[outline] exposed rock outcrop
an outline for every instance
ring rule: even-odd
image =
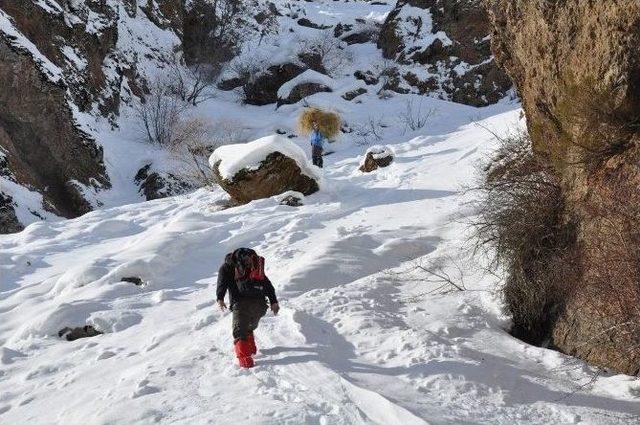
[[[289,93],[287,97],[278,99],[277,105],[279,106],[287,104],[294,104],[298,102],[307,97],[317,93],[326,92],[331,92],[333,89],[322,84],[311,82],[306,82],[295,86]]]
[[[394,158],[392,151],[388,147],[382,146],[375,146],[368,149],[359,169],[362,172],[369,173],[374,171],[380,168],[388,167],[393,162]]]
[[[294,159],[288,157],[279,152],[273,152],[266,157],[257,169],[253,170],[242,169],[231,178],[227,179],[222,178],[218,170],[219,163],[213,165],[213,170],[219,184],[235,200],[240,203],[244,203],[277,195],[290,191],[300,192],[306,196],[316,192],[320,189],[316,180],[304,174]]]
[[[84,325],[86,326],[73,328],[66,327],[62,329],[58,332],[58,337],[64,338],[68,341],[72,341],[83,338],[87,338],[97,336],[104,333],[99,331],[90,325]]]
[[[384,57],[406,64],[416,64],[424,66],[430,75],[426,80],[415,77],[406,81],[421,94],[436,94],[441,97],[457,102],[477,106],[483,106],[495,103],[506,96],[512,85],[508,77],[496,64],[492,57],[490,45],[491,24],[481,0],[399,0],[395,8],[388,16],[382,28],[378,43],[383,52]]]
[[[292,63],[270,66],[265,72],[254,78],[249,79],[243,86],[244,100],[247,104],[256,105],[265,105],[278,102],[278,91],[282,85],[304,72],[305,68],[299,65]]]
[[[13,233],[18,232],[24,229],[24,227],[17,218],[15,213],[13,201],[11,197],[0,192],[0,234],[9,233]]]
[[[134,179],[135,183],[139,186],[139,192],[144,195],[145,199],[149,201],[168,197],[183,193],[189,189],[193,189],[188,183],[170,173],[161,173],[151,170],[151,164],[147,164],[138,171]]]
[[[535,152],[552,165],[561,182],[566,204],[566,220],[577,223],[577,248],[582,265],[569,282],[572,289],[549,332],[553,343],[560,350],[595,364],[629,374],[638,374],[640,370],[640,232],[640,136],[637,123],[640,118],[640,62],[637,51],[640,40],[640,4],[632,0],[546,2],[525,0],[492,0],[487,2],[495,28],[493,47],[497,58],[513,79],[521,96]]]
[[[47,202],[55,208],[53,212],[66,217],[75,217],[87,211],[87,204],[77,201],[78,194],[75,186],[68,184],[72,181],[98,189],[110,186],[102,160],[102,151],[91,138],[76,127],[72,112],[66,100],[66,85],[61,81],[55,82],[45,76],[31,55],[17,47],[8,39],[0,34],[0,86],[11,89],[0,90],[0,146],[5,150],[8,167],[19,183],[39,190]]]

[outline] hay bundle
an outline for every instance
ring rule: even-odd
[[[341,126],[341,119],[338,114],[332,112],[324,111],[322,109],[311,107],[313,108],[306,108],[301,114],[298,121],[299,133],[302,135],[309,135],[313,130],[313,123],[317,122],[320,133],[328,139],[331,140],[335,139],[339,134]]]

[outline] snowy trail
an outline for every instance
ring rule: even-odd
[[[505,332],[507,323],[492,292],[496,283],[464,263],[468,291],[446,295],[424,295],[438,286],[408,272],[416,262],[460,256],[466,233],[461,218],[472,214],[459,187],[472,181],[474,164],[492,149],[491,135],[471,124],[455,131],[442,122],[443,133],[417,137],[394,145],[396,160],[393,165],[368,176],[357,173],[359,147],[339,149],[326,170],[324,190],[306,199],[303,207],[291,209],[270,198],[232,209],[220,210],[223,193],[201,191],[190,195],[94,212],[76,220],[33,224],[20,234],[0,237],[0,343],[0,422],[40,424],[221,423],[281,424],[538,424],[561,423],[625,424],[640,420],[639,383],[625,376],[600,377],[592,387],[573,393],[578,385],[589,381],[594,370],[569,357],[519,342]],[[239,370],[232,357],[229,314],[218,311],[214,303],[216,271],[225,253],[241,244],[254,247],[267,258],[267,272],[275,285],[283,307],[279,317],[265,316],[257,333],[260,350],[255,370]],[[107,333],[98,337],[68,343],[54,336],[60,328],[90,322]],[[482,123],[502,132],[517,122],[518,110],[490,117]],[[147,284],[141,288],[119,280],[127,276],[140,276]]]

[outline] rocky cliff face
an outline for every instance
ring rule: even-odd
[[[485,9],[479,0],[399,0],[383,26],[378,44],[385,57],[403,64],[417,65],[417,69],[425,72],[405,72],[403,76],[408,83],[422,93],[438,93],[443,98],[475,106],[483,106],[495,103],[506,96],[513,84],[502,69],[497,66],[492,56],[490,45],[491,25]]]
[[[122,100],[145,94],[145,70],[139,68],[141,54],[144,60],[162,62],[166,53],[144,44],[126,23],[145,14],[144,18],[155,23],[158,29],[174,26],[176,35],[181,31],[183,2],[176,0],[154,2],[139,8],[136,0],[100,1],[40,1],[8,0],[1,3],[0,14],[0,97],[0,148],[6,160],[6,178],[41,194],[44,208],[59,216],[72,217],[80,215],[99,205],[97,193],[111,186],[103,162],[102,148],[96,144],[84,122],[94,117],[103,117],[115,123]],[[16,230],[15,226],[0,227],[0,233]],[[4,208],[9,215],[12,203],[5,203]]]
[[[637,124],[640,118],[640,59],[636,53],[640,41],[640,4],[632,0],[613,0],[602,2],[575,0],[556,2],[521,0],[492,0],[487,2],[495,29],[493,47],[497,58],[513,79],[523,102],[535,152],[552,165],[562,182],[567,208],[566,219],[578,223],[577,248],[583,261],[581,268],[571,279],[572,290],[550,332],[554,345],[561,350],[601,366],[634,375],[640,372],[640,197],[640,135]]]

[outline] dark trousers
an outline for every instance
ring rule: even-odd
[[[320,147],[316,146],[312,146],[312,159],[313,165],[315,165],[321,168],[323,167],[323,149]]]
[[[242,299],[234,304],[232,310],[232,330],[234,341],[235,342],[241,339],[245,339],[257,328],[259,321],[267,312],[267,304],[265,299]]]

